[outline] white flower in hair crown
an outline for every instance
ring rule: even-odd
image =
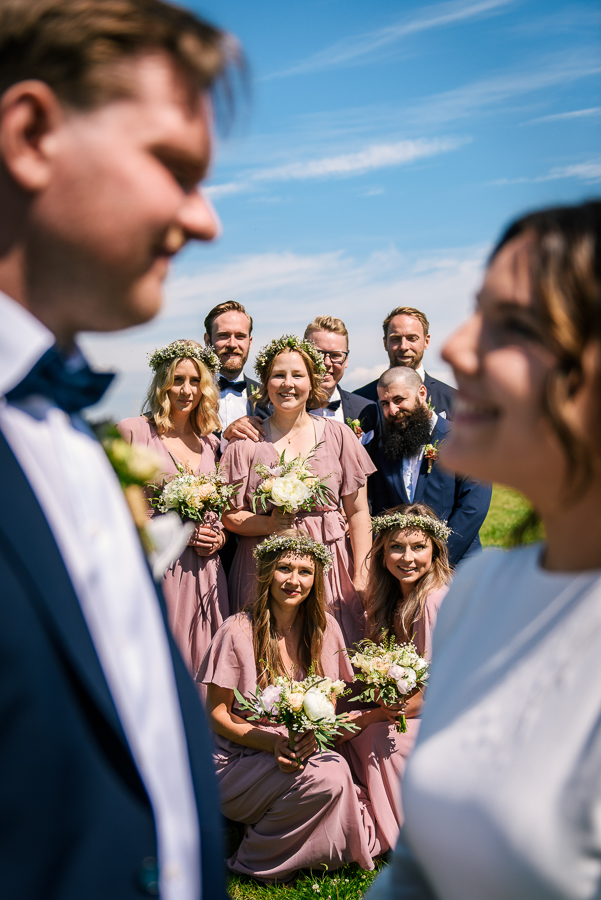
[[[287,551],[299,556],[310,555],[320,562],[325,573],[332,565],[332,555],[325,545],[315,540],[308,535],[300,535],[296,537],[291,537],[283,535],[272,535],[254,548],[253,555],[257,560],[262,559],[272,553],[279,553]]]
[[[273,340],[259,351],[254,366],[257,375],[262,381],[271,360],[280,353],[287,350],[292,351],[304,351],[312,360],[315,373],[319,376],[325,375],[326,369],[323,355],[316,347],[313,342],[298,338],[296,335],[284,335],[281,337]]]
[[[161,364],[176,359],[191,358],[201,361],[215,377],[220,370],[220,361],[215,350],[211,345],[202,347],[189,344],[183,341],[176,341],[166,346],[155,350],[152,354],[148,354],[150,367],[156,372]]]
[[[425,532],[446,543],[452,531],[445,520],[440,520],[427,516],[416,514],[411,514],[407,515],[399,512],[393,514],[376,517],[372,517],[372,532],[376,534],[389,528],[404,529],[417,528]]]

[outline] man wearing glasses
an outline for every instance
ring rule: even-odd
[[[306,328],[304,338],[312,341],[324,356],[327,371],[321,385],[329,397],[320,409],[311,410],[313,414],[331,417],[351,426],[363,444],[367,444],[373,436],[378,414],[377,404],[365,398],[341,389],[339,384],[348,365],[348,332],[342,320],[331,316],[317,316]]]

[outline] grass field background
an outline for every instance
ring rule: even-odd
[[[234,877],[230,878],[229,889],[232,900],[306,900],[318,898],[322,900],[361,900],[380,868],[380,863],[374,873],[366,873],[357,866],[352,865],[328,874],[319,872],[303,873],[288,885],[262,885],[250,879]],[[512,543],[512,531],[528,516],[529,508],[527,502],[521,495],[506,487],[495,484],[489,513],[480,532],[483,547],[509,547]],[[540,527],[529,531],[525,541],[535,540],[543,536]],[[233,828],[227,836],[230,841],[236,841],[236,834]]]

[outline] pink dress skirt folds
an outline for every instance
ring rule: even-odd
[[[161,585],[166,602],[169,624],[179,649],[192,676],[197,672],[203,657],[216,631],[229,614],[229,606],[226,577],[218,553],[208,557],[200,557],[192,546],[188,546],[166,572]],[[131,443],[143,444],[157,453],[164,461],[163,471],[164,475],[176,475],[177,470],[165,445],[158,435],[155,427],[144,416],[122,420],[117,426],[124,438]],[[208,473],[214,470],[217,462],[218,440],[213,434],[201,437],[202,448],[200,465],[194,474]],[[223,526],[217,521],[212,527],[220,530]]]
[[[364,637],[364,609],[353,584],[354,569],[350,542],[346,534],[347,524],[340,507],[342,497],[352,494],[364,485],[375,468],[368,454],[348,426],[330,419],[311,417],[315,428],[317,448],[308,465],[319,479],[329,477],[327,484],[330,495],[328,504],[297,515],[295,525],[326,545],[333,555],[333,564],[325,578],[326,600],[328,610],[339,622],[347,647]],[[248,440],[233,440],[225,450],[222,465],[230,483],[242,483],[234,502],[235,507],[252,510],[252,495],[264,479],[254,471],[254,465],[259,462],[269,465],[277,465],[278,454],[269,437],[258,443]],[[242,609],[252,597],[255,584],[256,564],[252,554],[254,548],[263,538],[240,536],[228,582],[231,612]],[[265,515],[258,504],[256,513]],[[268,503],[268,513],[274,508]]]
[[[306,760],[301,771],[286,774],[280,770],[272,753],[246,747],[214,734],[214,755],[223,815],[247,826],[240,847],[227,862],[231,871],[265,881],[286,881],[299,869],[309,867],[322,871],[355,862],[365,869],[373,869],[373,857],[381,852],[372,812],[364,790],[354,783],[346,760],[338,752],[315,753]],[[239,691],[245,698],[256,691],[256,673],[252,639],[252,624],[248,613],[240,613],[226,621],[217,633],[197,675],[197,681]],[[351,667],[345,654],[339,652],[345,644],[336,621],[329,615],[322,653],[323,673],[334,680],[351,678]],[[248,715],[234,704],[233,713],[244,718]],[[264,725],[269,731],[287,733],[282,729]],[[295,677],[302,679],[307,674],[299,671]]]
[[[348,761],[356,782],[367,791],[384,851],[395,846],[403,819],[401,800],[401,782],[409,756],[415,744],[420,724],[420,717],[408,717],[407,730],[404,734],[398,732],[396,724],[386,721],[371,724],[355,737],[341,745],[341,752]],[[439,608],[448,590],[447,586],[431,593],[427,598],[423,617],[416,623],[414,641],[419,653],[431,660],[432,636]]]

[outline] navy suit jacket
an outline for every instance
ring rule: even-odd
[[[490,504],[492,489],[491,485],[481,483],[445,472],[435,460],[429,474],[428,461],[423,458],[413,501],[423,503],[431,507],[440,518],[446,519],[453,530],[448,543],[450,562],[454,567],[461,559],[481,551],[481,545],[478,532],[486,517]],[[398,505],[409,503],[403,479],[401,462],[388,459],[383,452],[380,441],[376,440],[367,445],[367,449],[379,471],[368,477],[368,489],[372,515],[378,515],[385,510]],[[431,443],[442,442],[452,427],[445,419],[439,417],[431,437]]]
[[[151,805],[132,756],[83,615],[56,542],[35,495],[8,444],[0,432],[0,469],[3,475],[3,514],[0,518],[0,796],[0,895],[7,900],[108,900],[132,900],[157,893],[157,838]],[[170,636],[170,646],[188,746],[200,823],[202,887],[204,899],[226,899],[218,797],[213,772],[210,742],[200,703],[183,662]]]
[[[378,419],[378,404],[366,398],[358,396],[357,394],[345,391],[338,387],[341,398],[341,403],[345,422],[349,417],[351,420],[358,419],[364,432],[367,432],[374,429]]]
[[[446,419],[452,419],[457,393],[456,389],[439,380],[432,377],[426,372],[425,374],[424,383],[428,391],[428,398],[439,417],[444,412]],[[362,397],[378,402],[377,386],[379,379],[375,380],[360,388],[356,389],[354,393]]]

